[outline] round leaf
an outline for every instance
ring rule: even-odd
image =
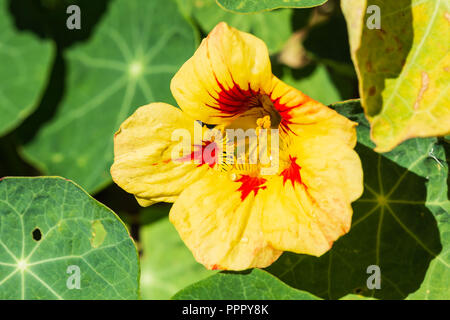
[[[282,282],[273,276],[262,270],[258,269],[254,269],[248,272],[232,273],[228,272],[226,273],[222,272],[209,277],[186,288],[177,293],[173,298],[177,300],[317,300],[320,299],[309,293],[292,288]]]
[[[15,127],[29,115],[37,105],[40,94],[44,88],[51,65],[53,48],[49,41],[40,40],[31,34],[26,32],[20,32],[15,28],[13,19],[8,12],[8,0],[0,0],[0,59],[2,66],[0,69],[0,79],[2,79],[2,83],[0,87],[0,136],[11,130]]]
[[[114,0],[109,6],[108,11],[89,41],[72,49],[67,53],[68,67],[68,77],[65,97],[56,117],[39,132],[37,136],[25,147],[24,154],[33,163],[44,172],[54,175],[60,175],[74,180],[90,192],[96,191],[111,182],[109,169],[113,161],[113,137],[120,124],[141,105],[159,101],[174,103],[169,87],[172,76],[194,51],[195,40],[193,28],[181,15],[175,2],[160,0],[151,1],[143,0]]]
[[[139,266],[136,248],[124,225],[113,212],[92,198],[74,183],[61,178],[6,178],[0,181],[0,299],[138,299]]]

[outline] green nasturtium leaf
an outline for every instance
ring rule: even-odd
[[[258,269],[254,269],[247,272],[234,273],[230,272],[221,272],[189,286],[179,292],[172,298],[176,300],[318,300],[319,298],[307,292],[301,291],[290,287],[265,271]]]
[[[53,53],[53,47],[49,41],[44,41],[39,39],[28,32],[20,32],[15,28],[13,19],[8,12],[8,0],[0,0],[0,59],[1,63],[0,74],[1,83],[0,90],[0,136],[11,130],[15,127],[29,115],[37,105],[40,95],[44,88],[50,70]]]
[[[137,251],[132,239],[123,224],[113,212],[92,198],[73,182],[61,178],[47,177],[37,178],[5,178],[0,181],[0,299],[138,299],[139,269]]]
[[[174,227],[169,221],[166,217],[140,228],[140,238],[142,254],[141,263],[141,295],[143,299],[169,299],[177,292],[183,288],[217,272],[208,270],[202,265],[196,262],[192,255],[180,238]]]
[[[448,300],[450,299],[450,234],[450,218],[448,214],[437,217],[441,240],[443,249],[439,255],[431,262],[424,279],[419,289],[406,298],[415,300],[418,299],[422,300],[435,299],[439,300],[443,299]],[[450,212],[450,211],[447,207],[447,212]]]
[[[306,255],[284,253],[281,258],[266,270],[293,287],[304,290],[323,298],[336,299],[352,293],[382,299],[420,298],[435,299],[450,299],[450,284],[449,205],[447,185],[448,169],[443,148],[435,138],[415,139],[407,141],[389,153],[378,154],[372,150],[373,144],[370,139],[370,130],[358,100],[333,105],[337,111],[357,122],[358,144],[356,148],[363,165],[365,191],[361,198],[352,204],[354,210],[352,226],[349,233],[338,240],[330,251],[318,258]],[[367,288],[367,280],[373,273],[367,273],[367,268],[372,265],[379,265],[381,273],[381,289],[371,289]]]
[[[288,68],[284,68],[283,73],[282,80],[288,84],[305,93],[312,98],[324,104],[330,104],[341,100],[341,94],[334,84],[326,67],[322,64],[311,65],[310,74],[300,76],[297,79],[294,70]],[[304,68],[304,70],[310,70],[309,66]]]
[[[308,8],[318,6],[324,4],[328,0],[216,0],[219,5],[225,9],[231,11],[241,13],[248,13],[271,10],[279,8]]]
[[[110,3],[107,12],[88,42],[79,45],[67,52],[68,76],[65,96],[55,118],[39,132],[35,138],[24,148],[23,153],[28,159],[45,173],[64,176],[77,182],[89,192],[96,192],[111,181],[109,169],[113,161],[113,135],[123,121],[140,106],[153,102],[175,103],[169,88],[171,78],[178,69],[193,53],[195,45],[195,36],[193,28],[179,12],[176,2],[164,0],[115,0]]]
[[[283,9],[272,12],[264,12],[246,15],[238,14],[223,10],[216,4],[214,0],[189,0],[191,14],[199,24],[205,33],[209,33],[219,22],[223,21],[229,24],[229,25],[242,31],[249,32],[262,39],[266,44],[271,54],[280,51],[285,43],[289,38],[292,32],[291,20],[292,10],[288,9]]]
[[[376,144],[376,150],[380,152],[389,151],[404,140],[415,137],[423,137],[450,134],[450,95],[448,90],[450,81],[450,23],[448,1],[440,0],[400,0],[392,1],[370,0],[349,0],[342,2],[342,8],[347,21],[352,57],[359,79],[362,104],[371,124],[371,137]],[[369,8],[370,13],[366,14],[367,8],[376,4],[380,13],[380,29],[369,29],[367,25],[372,25],[376,7]]]
[[[375,298],[367,297],[355,294],[349,294],[339,299],[342,300],[376,300]]]

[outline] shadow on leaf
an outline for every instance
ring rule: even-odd
[[[383,99],[382,94],[387,80],[398,78],[404,67],[408,55],[412,47],[414,34],[412,20],[411,0],[405,0],[389,1],[382,4],[378,1],[372,0],[368,2],[367,6],[374,5],[380,6],[381,20],[380,29],[370,29],[364,26],[362,31],[360,48],[356,52],[356,57],[360,71],[365,81],[362,81],[361,95],[365,98],[366,111],[368,115],[373,116],[379,114],[383,105]]]
[[[298,289],[305,290],[322,298],[337,299],[351,293],[383,299],[402,299],[420,287],[431,260],[442,250],[437,224],[433,214],[425,207],[426,195],[425,179],[403,168],[368,148],[359,144],[356,149],[361,158],[365,175],[365,190],[363,196],[353,204],[354,212],[352,226],[349,233],[338,240],[330,251],[318,258],[306,255],[299,255],[285,252],[282,257],[267,270],[288,284]],[[381,289],[368,289],[367,280],[370,275],[366,271],[369,265],[378,265],[381,270]]]
[[[30,30],[41,37],[48,37],[53,39],[59,48],[65,48],[70,46],[77,42],[83,41],[90,37],[95,27],[100,20],[106,9],[109,4],[110,0],[97,0],[95,1],[85,0],[10,0],[9,6],[11,12],[14,16],[16,25],[19,29],[26,30]],[[80,7],[81,15],[81,29],[69,30],[66,25],[66,21],[71,14],[66,13],[67,8],[71,5],[76,5]]]

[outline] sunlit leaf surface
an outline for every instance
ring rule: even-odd
[[[449,93],[450,75],[450,20],[448,0],[398,0],[394,1],[368,0],[342,0],[342,8],[347,20],[353,61],[357,71],[360,83],[360,94],[363,106],[371,124],[371,136],[376,145],[376,151],[389,151],[404,140],[415,137],[424,137],[449,134],[450,130],[450,97]],[[371,25],[374,11],[366,15],[366,8],[374,5],[379,8],[380,18],[380,29],[369,29],[367,25]]]
[[[53,48],[49,41],[40,40],[29,32],[18,31],[14,25],[14,22],[8,11],[8,0],[0,0],[0,77],[1,81],[0,92],[0,135],[4,134],[12,129],[31,113],[38,104],[43,90],[44,90],[51,65],[52,54]]]
[[[125,227],[113,212],[92,198],[74,183],[61,178],[6,178],[0,181],[0,299],[138,299],[139,268],[136,248]],[[77,271],[79,276],[79,287],[74,277]]]

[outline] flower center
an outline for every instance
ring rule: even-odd
[[[257,127],[262,127],[266,129],[278,129],[279,126],[282,119],[279,113],[275,108],[271,100],[267,95],[263,94],[257,94],[245,101],[241,107],[246,110],[235,117],[233,119],[227,127],[231,129],[241,129],[246,130],[251,128],[255,129],[255,122],[257,125]],[[266,119],[264,120],[258,120],[260,119]]]

